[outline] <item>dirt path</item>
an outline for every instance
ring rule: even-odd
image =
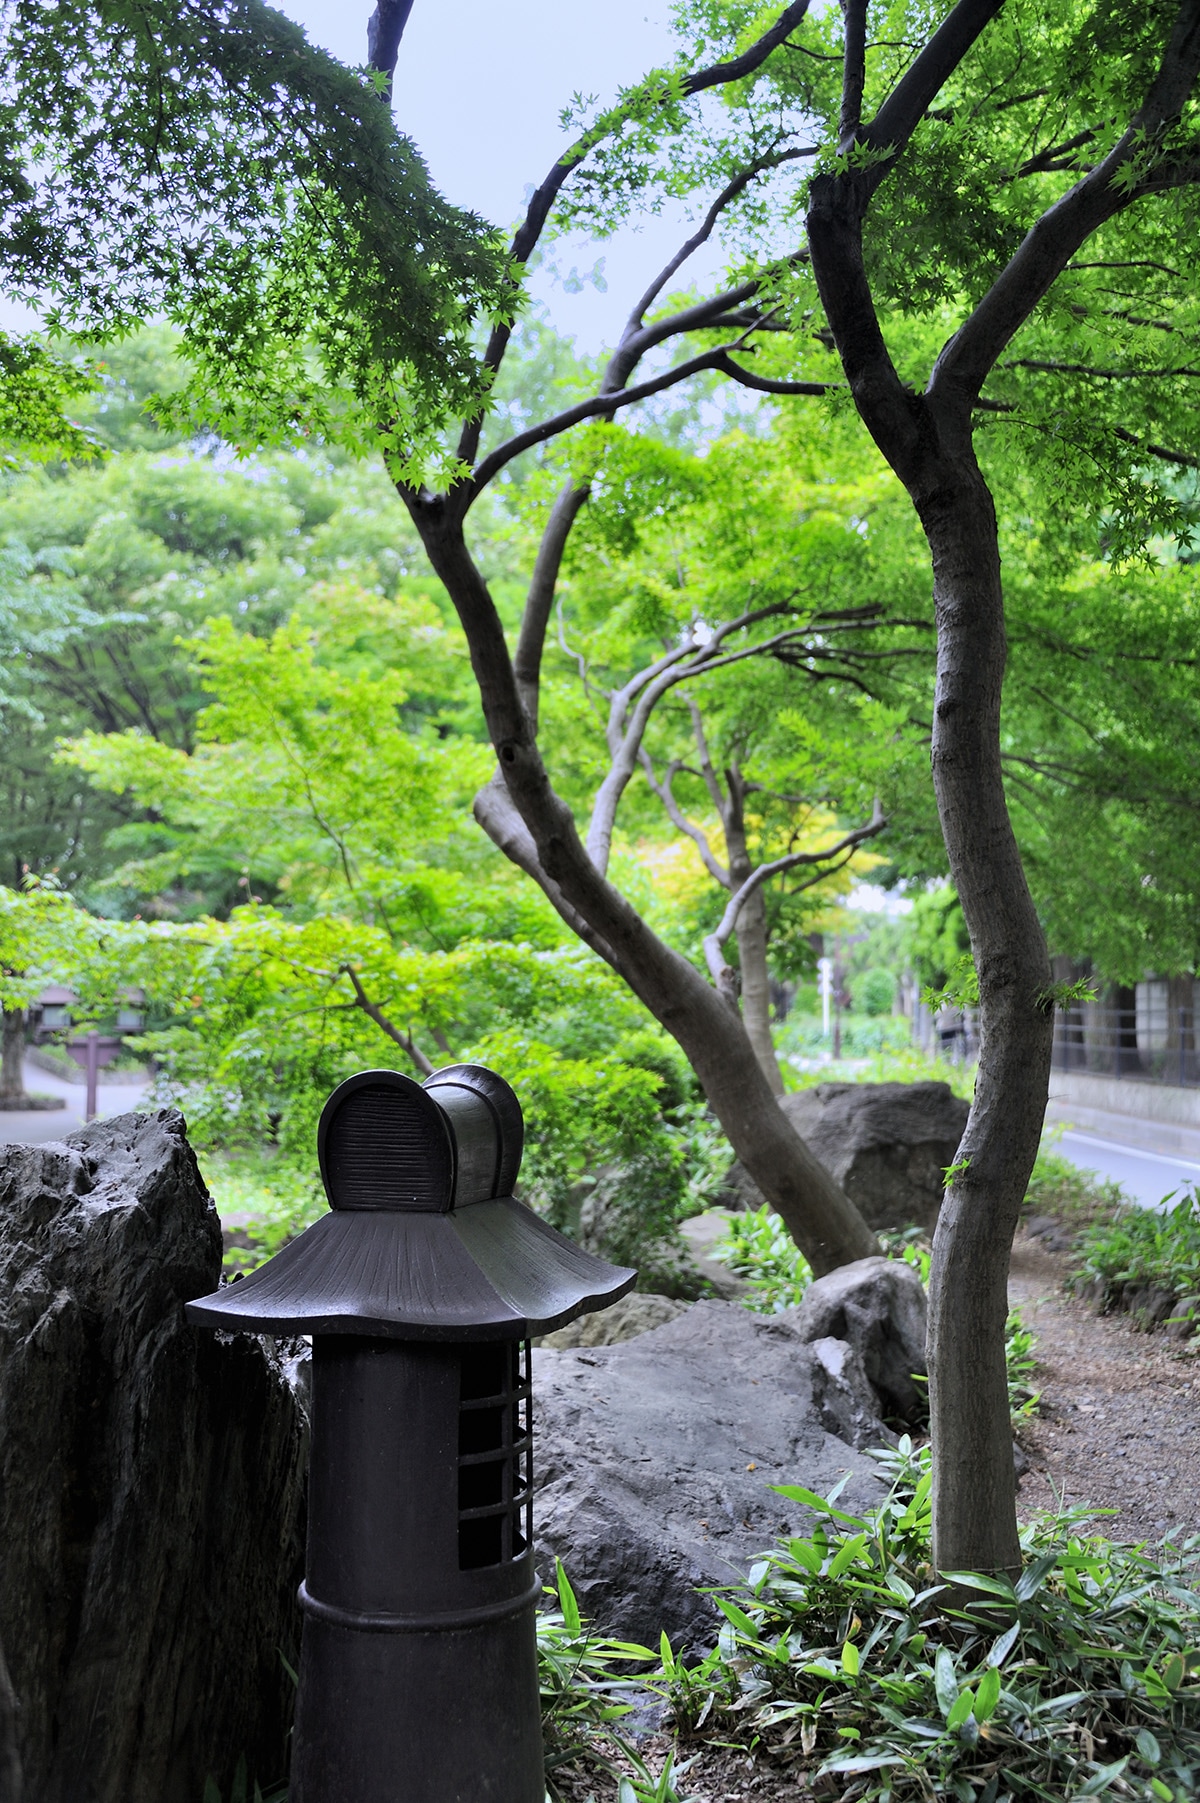
[[[1009,1295],[1036,1336],[1043,1412],[1020,1436],[1032,1462],[1018,1489],[1021,1518],[1054,1506],[1054,1491],[1062,1492],[1068,1504],[1088,1503],[1117,1512],[1096,1522],[1099,1530],[1115,1540],[1156,1542],[1165,1533],[1200,1533],[1200,1361],[1164,1335],[1138,1333],[1124,1316],[1100,1317],[1061,1288],[1068,1261],[1021,1232],[1013,1249]]]

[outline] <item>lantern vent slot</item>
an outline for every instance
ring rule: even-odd
[[[458,1465],[459,1569],[479,1569],[509,1562],[523,1555],[530,1541],[532,1497],[532,1447],[530,1413],[530,1350],[528,1344],[504,1343],[464,1348],[461,1357]]]

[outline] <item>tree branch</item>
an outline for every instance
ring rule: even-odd
[[[709,874],[723,887],[730,888],[730,874],[716,857],[703,830],[684,815],[673,794],[673,779],[687,767],[679,760],[674,760],[668,764],[661,783],[655,778],[653,761],[643,746],[640,751],[640,760],[649,785],[662,804],[670,819],[677,829],[693,841]]]
[[[861,125],[861,114],[864,91],[868,0],[842,0],[844,27],[843,83],[839,123],[838,149],[840,154],[846,155],[852,147]]]
[[[706,962],[717,990],[731,999],[736,999],[736,985],[733,974],[724,957],[724,946],[735,930],[738,918],[746,903],[758,888],[775,876],[798,866],[830,863],[880,832],[887,824],[876,797],[871,819],[867,824],[849,833],[835,845],[822,852],[808,853],[794,852],[758,866],[731,897],[716,929],[703,940]]]
[[[535,732],[538,718],[541,662],[546,632],[554,600],[558,577],[570,532],[590,493],[590,485],[568,481],[556,499],[540,543],[523,614],[514,667],[517,687]]]
[[[435,1066],[415,1042],[411,1033],[404,1034],[391,1022],[378,1005],[369,999],[357,973],[350,964],[340,966],[343,973],[349,977],[355,993],[355,1003],[384,1033],[405,1051],[422,1075],[427,1076],[433,1073]]]
[[[584,133],[559,157],[529,201],[525,217],[510,246],[510,258],[517,264],[526,264],[537,245],[556,198],[572,173],[580,167],[590,153],[618,127],[615,121],[603,130],[596,128]],[[685,76],[681,86],[684,99],[714,87],[741,79],[757,70],[805,17],[810,0],[791,0],[772,26],[740,56]],[[511,337],[513,322],[503,321],[492,330],[482,361],[485,370],[498,371]],[[482,412],[465,423],[457,450],[466,465],[475,462],[484,416]],[[663,95],[664,102],[673,97],[669,89]]]
[[[1200,73],[1200,0],[1182,0],[1162,64],[1146,100],[1108,156],[1039,217],[978,305],[937,358],[927,391],[931,397],[950,392],[973,402],[996,360],[1078,250],[1098,227],[1146,194],[1183,181],[1200,179],[1188,162],[1165,164],[1145,182],[1123,191],[1116,179],[1129,160],[1144,153],[1146,140],[1160,138],[1177,118]]]
[[[412,10],[414,0],[379,0],[367,23],[368,66],[386,77],[384,95],[389,103],[392,97],[393,80],[402,36]]]
[[[473,816],[498,849],[537,883],[568,927],[612,968],[620,970],[616,954],[604,938],[593,930],[585,919],[565,898],[559,886],[543,869],[533,837],[513,802],[501,773],[496,774],[476,796],[473,806]]]
[[[869,125],[858,133],[858,141],[874,151],[891,151],[893,159],[903,150],[938,92],[964,59],[984,29],[1001,10],[1005,0],[959,0],[897,84]],[[880,164],[861,173],[866,195],[873,193],[888,171],[889,164]]]

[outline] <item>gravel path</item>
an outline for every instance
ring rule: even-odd
[[[1009,1295],[1036,1336],[1043,1413],[1020,1435],[1033,1467],[1020,1483],[1019,1508],[1022,1518],[1054,1505],[1057,1490],[1069,1505],[1088,1503],[1116,1512],[1097,1521],[1097,1528],[1112,1539],[1157,1541],[1165,1532],[1200,1533],[1200,1359],[1161,1333],[1140,1334],[1124,1316],[1100,1317],[1061,1288],[1068,1261],[1021,1232],[1013,1249]]]

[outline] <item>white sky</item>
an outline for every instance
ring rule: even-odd
[[[395,88],[395,119],[423,153],[435,182],[447,197],[506,227],[520,218],[527,190],[539,184],[566,143],[558,115],[575,91],[605,99],[674,55],[668,27],[669,0],[507,0],[416,0],[401,46]],[[576,335],[581,349],[592,351],[613,341],[631,303],[656,265],[664,263],[686,232],[654,220],[643,233],[630,231],[605,246],[559,245],[553,255],[565,273],[590,270],[598,255],[605,258],[606,295],[589,286],[570,296],[545,273],[533,285],[560,330]],[[310,39],[352,65],[365,61],[366,27],[375,0],[282,0],[282,10],[306,28]],[[695,263],[698,276],[719,265],[711,256]]]

